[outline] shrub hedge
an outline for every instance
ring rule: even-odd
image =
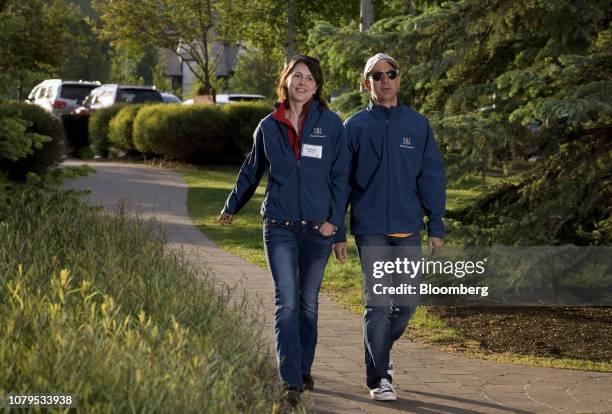
[[[89,137],[90,145],[95,154],[103,157],[107,157],[109,153],[109,125],[112,118],[128,104],[117,104],[110,107],[96,110],[90,114],[88,124]]]
[[[22,158],[13,161],[4,159],[0,161],[0,170],[6,172],[11,179],[23,180],[28,172],[33,172],[38,174],[42,174],[52,166],[60,162],[65,150],[64,132],[60,121],[38,106],[16,102],[0,103],[0,116],[7,114],[24,120],[30,125],[26,127],[25,132],[51,137],[38,148],[32,148],[32,153]]]
[[[269,103],[239,103],[237,104],[225,105],[221,107],[227,118],[229,136],[225,145],[226,153],[223,154],[228,161],[235,161],[242,162],[246,153],[251,150],[253,143],[253,134],[256,127],[262,119],[274,109]]]
[[[119,149],[126,151],[132,151],[135,149],[133,141],[133,123],[138,111],[145,105],[129,105],[119,110],[119,112],[110,120],[109,127],[108,137],[110,145]]]
[[[138,111],[133,123],[133,137],[134,147],[140,152],[158,155],[166,158],[195,164],[212,163],[223,163],[241,161],[245,154],[252,146],[253,132],[259,121],[271,111],[271,106],[264,104],[243,103],[222,106],[206,105],[182,106],[161,104],[148,106]]]

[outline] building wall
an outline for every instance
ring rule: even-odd
[[[164,50],[164,64],[165,66],[164,75],[175,82],[180,82],[182,88],[183,96],[187,96],[192,90],[193,84],[197,82],[197,78],[191,71],[185,61],[194,62],[189,55],[185,54],[180,58],[173,52],[169,50]],[[233,74],[241,48],[241,46],[232,46],[226,43],[215,41],[211,46],[211,57],[218,56],[216,64],[217,64],[215,74],[219,78],[229,78]]]

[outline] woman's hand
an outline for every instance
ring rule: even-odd
[[[223,225],[227,225],[232,224],[233,220],[233,215],[230,214],[225,212],[226,211],[222,211],[217,220],[218,224]]]
[[[328,237],[332,236],[336,232],[337,228],[329,222],[326,221],[320,226],[319,231],[323,236]]]
[[[336,259],[342,263],[346,263],[345,262],[348,256],[347,242],[338,242],[340,243],[336,243],[332,246],[332,250],[334,255]]]

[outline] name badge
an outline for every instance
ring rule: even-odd
[[[302,156],[309,157],[311,157],[321,159],[322,157],[322,151],[323,147],[321,146],[316,145],[304,144],[302,148]]]

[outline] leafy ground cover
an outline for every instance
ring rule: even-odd
[[[76,194],[43,189],[48,178],[35,184],[18,185],[0,179],[0,317],[3,333],[0,337],[0,401],[10,394],[72,394],[80,412],[204,412],[217,413],[240,412],[275,412],[277,393],[266,346],[260,336],[252,312],[246,312],[243,302],[230,300],[229,292],[214,290],[206,277],[191,266],[180,253],[169,249],[157,227],[132,215],[123,206],[111,215],[82,203]]]

